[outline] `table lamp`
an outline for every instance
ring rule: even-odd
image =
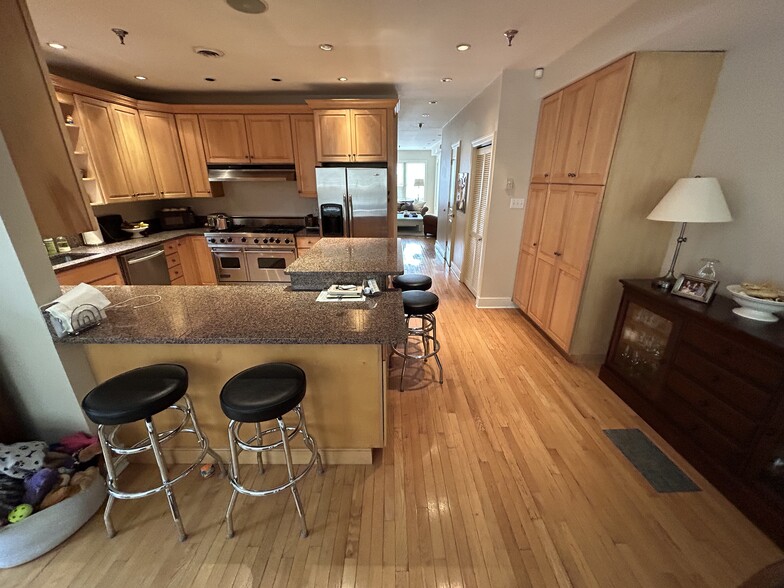
[[[681,244],[687,241],[685,233],[687,223],[701,223],[730,222],[732,218],[717,178],[705,178],[697,176],[693,178],[683,178],[678,180],[646,218],[650,220],[682,223],[681,229],[669,269],[666,275],[656,279],[652,282],[652,286],[667,291],[671,290],[676,280],[674,270]]]
[[[417,188],[422,188],[422,193],[424,192],[425,180],[422,178],[418,178],[414,180],[414,187]]]

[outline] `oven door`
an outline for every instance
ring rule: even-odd
[[[245,253],[247,264],[249,280],[253,282],[290,282],[290,277],[283,272],[296,258],[296,251],[289,249],[267,250],[255,249],[246,249]]]
[[[217,276],[219,282],[245,282],[249,281],[247,269],[245,261],[245,255],[241,249],[213,249],[212,253]]]

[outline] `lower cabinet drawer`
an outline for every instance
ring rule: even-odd
[[[174,279],[171,281],[171,285],[186,285],[186,282],[184,277],[181,277]]]
[[[169,275],[173,284],[175,280],[182,278],[184,283],[184,277],[183,270],[181,265],[177,265],[176,267],[169,267]]]
[[[166,255],[167,266],[170,268],[181,265],[181,261],[179,253],[175,253],[171,254]]]
[[[301,257],[310,251],[309,247],[306,248],[297,246],[297,257]]]
[[[319,241],[321,237],[315,236],[310,237],[296,237],[296,244],[298,249],[303,248],[309,248]]]

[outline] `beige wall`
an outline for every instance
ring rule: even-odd
[[[774,281],[784,287],[784,168],[784,76],[781,69],[784,58],[784,37],[779,29],[770,28],[747,37],[732,50],[728,51],[712,105],[692,169],[692,175],[714,176],[719,179],[733,217],[733,223],[689,225],[687,229],[688,240],[682,247],[676,272],[695,273],[700,266],[700,258],[711,257],[721,260],[717,274],[722,284],[718,293],[725,294],[724,286],[742,281]],[[679,227],[673,227],[673,244]],[[664,264],[669,265],[672,247]]]
[[[60,295],[60,290],[5,143],[0,135],[0,189],[3,195],[0,199],[0,275],[2,279],[2,319],[0,323],[0,374],[12,400],[21,413],[24,429],[32,436],[50,442],[58,441],[63,435],[86,429],[87,425],[78,401],[95,385],[83,351],[79,346],[55,346],[38,308]]]
[[[499,76],[456,115],[442,130],[442,150],[438,202],[438,234],[436,247],[439,251],[444,252],[449,226],[446,216],[446,210],[449,199],[451,145],[459,141],[461,142],[458,172],[471,172],[472,141],[494,133],[497,128],[501,89],[501,76]],[[457,275],[462,271],[465,247],[466,214],[462,212],[455,212],[455,236],[453,260],[453,270]]]

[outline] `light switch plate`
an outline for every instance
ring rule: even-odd
[[[510,200],[510,208],[515,209],[523,209],[525,204],[525,198],[513,198],[511,199]]]

